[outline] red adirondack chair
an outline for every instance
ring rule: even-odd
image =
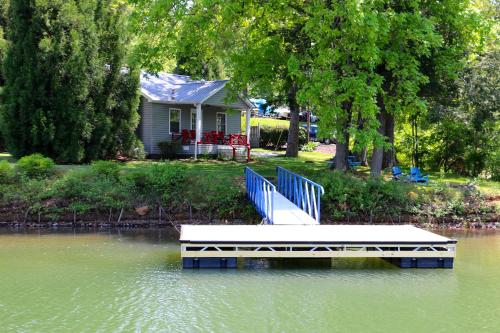
[[[190,144],[190,135],[188,130],[184,129],[181,131],[182,139],[182,144]]]

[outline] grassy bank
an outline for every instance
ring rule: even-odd
[[[306,176],[322,184],[325,188],[322,206],[322,218],[325,223],[346,222],[411,222],[456,223],[465,224],[472,222],[497,221],[498,215],[494,206],[500,193],[500,183],[482,180],[470,185],[471,180],[445,175],[432,174],[429,187],[390,181],[390,175],[385,175],[386,180],[375,180],[368,177],[369,171],[363,168],[353,173],[344,174],[327,170],[325,161],[331,156],[324,154],[303,152],[298,158],[272,157],[256,158],[248,164],[204,159],[199,161],[185,160],[168,162],[150,161],[139,161],[123,163],[99,162],[92,165],[56,165],[46,177],[28,177],[18,171],[0,186],[0,222],[91,221],[114,222],[130,220],[171,220],[230,221],[239,220],[252,223],[259,223],[259,217],[245,198],[243,167],[248,166],[272,180],[275,175],[275,167],[279,165]],[[9,161],[10,165],[15,166],[15,160],[3,153],[0,159]]]

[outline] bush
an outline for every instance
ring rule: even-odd
[[[45,157],[42,155],[37,153],[31,155],[22,157],[17,163],[16,166],[21,175],[25,176],[29,178],[41,178],[49,176],[52,172],[54,167],[54,162],[51,158]]]
[[[325,187],[325,195],[322,197],[324,210],[333,218],[341,218],[349,216],[369,217],[374,216],[383,216],[399,214],[409,211],[410,207],[414,205],[418,197],[411,194],[411,185],[371,178],[366,180],[361,179],[335,171],[326,177],[322,178],[319,182]]]
[[[286,144],[288,137],[288,128],[272,127],[265,126],[261,128],[260,133],[260,137],[259,146],[262,148],[280,149]],[[307,130],[301,127],[299,130],[299,147],[301,147],[307,143]]]
[[[164,141],[166,142],[160,142],[158,143],[158,147],[160,150],[161,158],[164,159],[174,159],[177,155],[177,153],[179,149],[180,144],[177,142],[170,142]]]
[[[146,151],[145,153],[144,145],[140,139],[136,138],[130,150],[131,151],[125,152],[126,157],[127,157],[138,160],[144,160],[146,156]]]
[[[262,148],[267,148],[278,149],[282,147],[286,143],[288,135],[288,129],[284,128],[274,127],[269,127],[265,126],[260,128],[260,137],[259,146]]]
[[[149,198],[159,205],[172,206],[183,201],[185,197],[183,193],[186,185],[187,171],[186,167],[179,163],[162,163],[160,164],[155,164],[148,167],[144,170],[145,180],[145,186],[144,191],[147,191]]]
[[[500,147],[497,147],[492,153],[488,159],[486,163],[486,170],[491,179],[492,180],[496,181],[500,181]]]
[[[113,161],[96,161],[91,163],[91,169],[96,175],[114,179],[118,179],[121,168],[121,166],[117,163]]]
[[[246,207],[245,192],[234,179],[225,177],[216,178],[204,177],[200,175],[192,176],[187,180],[190,184],[186,187],[185,194],[185,199],[188,204],[197,211],[202,213],[209,218],[233,218],[236,212]]]
[[[303,147],[308,142],[307,139],[307,130],[304,128],[300,127],[299,130],[299,136],[298,140],[299,148]]]
[[[1,161],[0,162],[0,184],[3,184],[8,183],[13,179],[14,175],[14,169],[7,161],[3,160]]]
[[[72,170],[67,173],[63,178],[58,180],[54,186],[54,197],[59,201],[64,203],[68,210],[78,213],[84,213],[92,209],[103,210],[125,208],[130,207],[135,195],[133,189],[127,186],[127,183],[119,179],[119,174],[107,173],[101,173],[93,170],[94,164],[91,169]],[[97,163],[97,165],[104,166],[104,163]]]
[[[317,142],[309,141],[311,142],[308,142],[301,147],[301,151],[308,152],[313,152],[318,147],[319,143]]]

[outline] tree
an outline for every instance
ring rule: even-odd
[[[130,36],[127,23],[128,13],[128,8],[124,2],[113,0],[98,0],[95,15],[95,22],[97,30],[98,46],[98,65],[101,70],[102,80],[99,84],[91,88],[91,95],[93,99],[95,111],[92,134],[85,146],[86,154],[86,160],[107,159],[116,157],[117,154],[132,155],[132,150],[138,146],[138,140],[134,132],[137,127],[139,120],[138,112],[140,75],[139,70],[135,67],[126,67],[127,48],[130,43]]]
[[[384,10],[387,15],[390,30],[388,42],[383,47],[383,60],[377,72],[385,78],[380,98],[379,132],[384,135],[389,149],[375,147],[371,165],[373,176],[379,175],[382,168],[391,166],[394,160],[394,131],[397,119],[411,123],[413,143],[413,165],[419,165],[418,142],[418,132],[420,123],[427,113],[428,105],[436,98],[443,100],[452,96],[454,88],[451,83],[456,79],[464,63],[467,54],[474,42],[480,29],[476,14],[470,10],[470,2],[466,0],[437,2],[387,1]]]
[[[141,59],[141,63],[151,70],[161,70],[163,65],[169,58],[173,58],[191,74],[201,72],[196,66],[209,60],[215,63],[220,63],[219,59],[223,59],[225,71],[231,75],[231,86],[234,91],[245,91],[251,94],[262,96],[275,105],[287,104],[292,112],[287,143],[287,156],[298,156],[299,106],[297,95],[302,86],[305,60],[310,46],[309,38],[304,32],[304,26],[307,19],[305,8],[309,2],[304,0],[291,2],[267,1],[206,0],[196,1],[175,1],[155,2],[134,0],[136,15],[136,30],[143,42],[139,42],[136,48],[137,54],[136,58]],[[202,50],[202,53],[192,50]]]
[[[7,26],[8,14],[7,16],[9,1],[7,0],[0,2],[0,109],[2,104],[3,92],[4,79],[3,70],[3,65],[5,54],[7,50],[8,43],[6,39],[5,33]],[[0,124],[0,151],[4,151],[4,143],[2,131],[2,127]]]
[[[80,162],[84,157],[83,142],[89,139],[91,132],[90,118],[93,111],[92,101],[89,97],[89,89],[96,79],[95,61],[97,53],[97,41],[92,23],[93,13],[90,1],[72,1],[52,0],[41,3],[23,0],[12,0],[8,14],[11,19],[8,38],[11,42],[4,65],[5,77],[4,107],[2,113],[4,135],[8,149],[17,157],[36,152],[53,157],[62,162]]]
[[[470,60],[462,76],[457,80],[458,92],[458,103],[454,106],[447,108],[440,106],[436,106],[429,115],[430,129],[430,141],[435,143],[433,149],[428,153],[430,161],[432,167],[470,176],[477,176],[486,168],[492,177],[498,174],[498,152],[500,108],[499,104],[500,94],[498,88],[500,84],[499,70],[500,66],[500,51],[497,45],[475,59]]]
[[[49,156],[60,162],[71,163],[86,161],[93,159],[113,157],[118,153],[127,153],[136,142],[134,131],[137,125],[138,83],[138,71],[133,69],[123,70],[127,41],[124,24],[125,6],[119,2],[108,0],[49,0],[42,2],[22,0],[12,0],[9,13],[10,18],[9,38],[11,42],[4,67],[6,80],[4,105],[2,111],[3,129],[8,149],[17,157],[36,152]]]
[[[309,19],[306,26],[306,31],[311,39],[313,47],[310,52],[310,74],[304,89],[300,95],[302,100],[306,100],[316,107],[317,112],[321,120],[321,131],[325,134],[332,131],[337,139],[336,160],[335,168],[339,170],[346,170],[349,149],[350,137],[355,136],[361,150],[372,140],[379,138],[375,130],[377,110],[376,96],[381,84],[381,77],[375,73],[376,66],[380,60],[379,40],[385,33],[386,29],[377,13],[374,2],[360,2],[352,0],[334,4],[329,1],[316,1],[308,10]],[[363,127],[352,119],[363,118]]]

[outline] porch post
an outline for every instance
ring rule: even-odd
[[[251,109],[247,109],[246,112],[246,128],[247,144],[250,145],[250,137],[251,125],[250,127],[251,121],[250,122],[251,116]]]
[[[201,140],[202,124],[202,113],[201,104],[196,104],[196,129],[195,148],[195,152],[194,157],[195,161],[197,159],[198,151],[198,144]]]

